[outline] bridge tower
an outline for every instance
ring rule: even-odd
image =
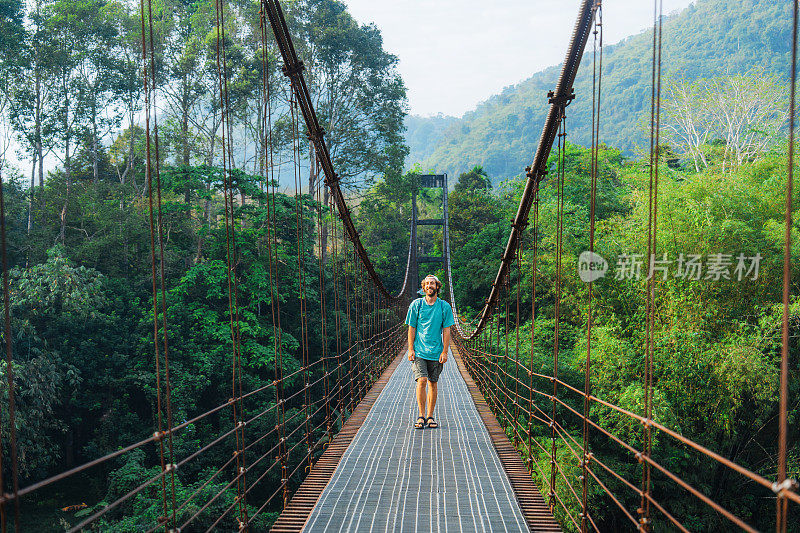
[[[423,263],[445,263],[449,255],[448,221],[448,201],[447,174],[419,175],[418,188],[442,188],[442,218],[424,219],[419,219],[417,204],[417,187],[412,191],[412,206],[410,266],[408,294],[413,297],[417,296],[420,288],[419,266]],[[442,256],[420,255],[417,226],[443,226],[443,244],[445,248]]]

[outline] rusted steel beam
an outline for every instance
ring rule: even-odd
[[[555,91],[548,94],[550,107],[532,165],[526,168],[527,181],[512,227],[502,260],[489,296],[482,310],[478,324],[468,338],[472,338],[479,334],[487,324],[498,301],[501,287],[507,276],[516,252],[523,228],[527,225],[529,215],[535,193],[541,181],[547,174],[547,161],[563,117],[563,110],[574,97],[573,86],[575,78],[591,29],[597,6],[597,0],[583,0],[570,44]]]
[[[290,80],[309,133],[309,140],[314,146],[318,161],[325,175],[324,181],[335,201],[349,239],[353,242],[356,252],[376,286],[386,299],[399,299],[404,297],[402,293],[396,296],[390,294],[384,286],[368,256],[355,227],[339,183],[339,178],[334,169],[328,146],[324,139],[325,133],[318,120],[303,72],[305,65],[297,56],[282,9],[278,0],[265,0],[263,3],[284,62],[283,72]]]

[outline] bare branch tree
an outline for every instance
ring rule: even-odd
[[[675,147],[677,153],[691,158],[697,171],[710,165],[705,151],[710,141],[719,140],[725,145],[722,160],[723,170],[732,170],[746,162],[755,160],[774,147],[785,127],[788,115],[788,97],[785,85],[777,75],[768,73],[762,69],[755,69],[745,73],[690,81],[679,79],[667,84],[662,112],[664,117],[663,132],[665,140]]]

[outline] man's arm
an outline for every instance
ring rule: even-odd
[[[450,327],[445,327],[442,332],[443,340],[443,344],[444,346],[443,351],[439,359],[440,363],[444,363],[447,361],[450,341]]]
[[[415,357],[415,353],[414,344],[415,338],[416,328],[409,326],[408,331],[408,357],[409,361],[414,361]]]

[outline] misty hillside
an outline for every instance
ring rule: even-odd
[[[547,91],[554,89],[561,65],[548,68],[488,99],[459,119],[441,116],[430,118],[408,116],[406,138],[411,151],[405,167],[420,163],[426,169],[457,174],[477,164],[482,165],[496,182],[519,174],[532,161],[547,109]],[[665,82],[671,77],[699,78],[727,73],[741,73],[758,66],[788,78],[791,40],[791,3],[762,0],[744,0],[734,3],[717,0],[699,0],[694,4],[665,20],[663,33],[662,70]],[[601,141],[633,153],[647,136],[651,85],[652,29],[604,48],[602,86]],[[575,84],[576,99],[567,110],[567,130],[570,141],[589,145],[592,80],[592,40],[591,35]]]

